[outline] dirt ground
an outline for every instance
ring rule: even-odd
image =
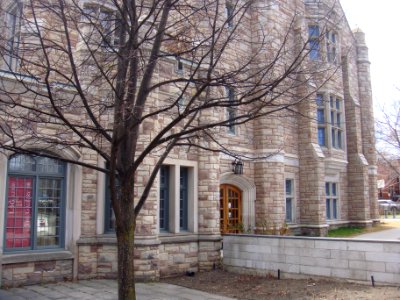
[[[259,300],[264,299],[282,300],[301,299],[330,299],[328,300],[351,299],[361,300],[365,299],[384,300],[400,299],[400,283],[398,287],[390,286],[385,286],[377,285],[373,288],[371,284],[358,284],[341,281],[333,281],[325,279],[283,279],[279,280],[276,278],[254,276],[230,273],[220,270],[210,271],[212,272],[197,273],[192,277],[186,276],[164,279],[161,281],[187,287],[238,299],[255,299]]]

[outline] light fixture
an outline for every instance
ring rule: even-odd
[[[243,162],[240,160],[234,159],[236,160],[232,162],[232,172],[235,174],[239,175],[243,174]]]

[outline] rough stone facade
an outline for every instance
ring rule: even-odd
[[[247,231],[279,230],[288,227],[292,234],[325,236],[328,228],[354,224],[370,226],[377,217],[376,162],[371,88],[368,55],[364,35],[361,31],[351,32],[340,6],[332,0],[318,1],[284,0],[271,2],[270,9],[261,11],[251,10],[240,32],[248,40],[247,30],[255,34],[250,38],[259,39],[255,28],[271,33],[271,40],[279,44],[279,38],[294,19],[296,26],[290,35],[293,40],[307,40],[310,25],[314,25],[329,16],[322,26],[335,33],[335,61],[328,62],[326,38],[320,41],[321,58],[318,62],[338,70],[329,79],[323,74],[315,79],[315,85],[322,85],[321,89],[313,92],[313,84],[298,86],[295,97],[309,97],[308,101],[303,101],[296,106],[293,114],[276,113],[236,127],[235,134],[223,132],[220,143],[243,155],[244,175],[233,174],[231,170],[232,158],[222,154],[206,152],[202,150],[187,152],[177,147],[166,160],[173,183],[175,196],[181,167],[187,168],[189,199],[187,231],[179,231],[179,220],[171,219],[168,233],[159,229],[159,178],[156,182],[137,222],[136,257],[135,263],[137,279],[156,280],[161,277],[213,269],[219,264],[222,241],[220,229],[220,184],[229,184],[241,190],[242,230]],[[97,278],[115,278],[117,274],[117,252],[115,235],[107,229],[108,213],[105,192],[105,176],[99,172],[76,166],[69,166],[65,221],[65,250],[69,256],[56,252],[49,257],[35,253],[9,253],[4,250],[4,230],[0,234],[1,286],[12,286],[62,280]],[[318,109],[315,99],[319,95],[324,98],[324,115],[327,120],[333,116],[330,99],[339,99],[340,129],[325,123],[324,144],[319,139]],[[0,162],[0,225],[4,224],[6,196],[7,156],[1,155]],[[56,154],[99,165],[103,163],[95,153],[63,150]],[[146,184],[154,160],[148,157],[137,177],[137,196],[141,193],[140,183]],[[157,118],[143,126],[143,142],[163,127],[165,120]],[[286,205],[285,180],[291,180],[293,191],[290,196],[292,217],[288,219]],[[167,78],[174,70],[174,62],[165,62],[159,67],[156,75]],[[226,112],[208,111],[202,114],[199,122],[220,118]],[[13,77],[1,72],[2,84],[13,84]],[[157,91],[161,100],[175,91],[167,88]],[[171,204],[174,216],[179,215],[179,204]],[[337,189],[335,197],[327,194],[327,186]],[[249,50],[241,43],[237,48],[244,52]],[[104,122],[111,122],[110,116],[104,115]],[[311,60],[309,68],[319,68]],[[329,201],[329,216],[326,206]]]

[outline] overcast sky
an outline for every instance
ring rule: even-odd
[[[353,29],[358,27],[364,31],[366,35],[366,41],[369,48],[369,56],[371,63],[371,76],[373,91],[373,96],[376,116],[383,104],[386,108],[395,101],[400,101],[400,93],[396,88],[400,88],[400,0],[382,0],[378,1],[366,0],[340,0],[350,25]]]

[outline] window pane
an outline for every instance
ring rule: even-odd
[[[188,168],[184,167],[181,167],[180,170],[180,229],[185,230],[187,230],[188,226]]]
[[[318,40],[312,40],[310,41],[309,42],[310,51],[309,53],[310,57],[312,60],[316,60],[319,59],[320,55],[319,56],[320,50],[320,45]]]
[[[336,183],[332,183],[332,195],[334,196],[338,195],[336,193]]]
[[[311,25],[307,28],[309,28],[309,37],[319,37],[320,33],[319,32],[319,26],[317,25]]]
[[[317,105],[321,107],[324,107],[323,96],[324,95],[318,94],[317,93],[316,99]]]
[[[333,219],[337,219],[337,199],[333,199],[332,210],[333,208]]]
[[[326,183],[325,186],[325,192],[328,197],[330,194],[330,187],[329,183]]]
[[[34,172],[35,170],[35,161],[31,156],[25,155],[14,155],[9,161],[9,170],[12,172]]]
[[[325,146],[325,128],[318,128],[318,141],[319,145],[324,146]]]
[[[335,133],[336,135],[335,129],[332,129],[331,131],[331,135],[332,145],[335,149],[337,147],[336,142],[336,138]]]
[[[330,203],[330,199],[326,199],[326,217],[327,219],[331,219],[331,214]]]
[[[292,198],[286,198],[286,221],[291,222],[292,222]]]
[[[324,110],[322,109],[318,109],[317,112],[317,119],[319,124],[323,124],[325,123],[325,119]]]
[[[56,174],[56,173],[61,174],[64,172],[64,163],[58,160],[53,159],[45,157],[41,157],[37,159],[37,169],[39,173]]]
[[[164,230],[168,230],[169,228],[168,220],[169,198],[169,167],[167,166],[162,166],[160,169],[160,199],[159,216],[160,214],[159,223],[160,229]]]
[[[12,176],[9,176],[8,183],[8,199],[7,204],[6,229],[6,248],[26,248],[31,246],[32,210],[33,184],[33,178],[28,178]]]
[[[285,185],[286,195],[292,195],[292,180],[288,179],[285,181]]]
[[[338,144],[338,148],[342,149],[342,133],[339,129],[338,134],[338,142],[337,140]]]
[[[37,204],[37,247],[54,246],[59,246],[60,242],[61,213],[62,185],[61,179],[47,179],[41,178],[39,181],[39,186]]]

